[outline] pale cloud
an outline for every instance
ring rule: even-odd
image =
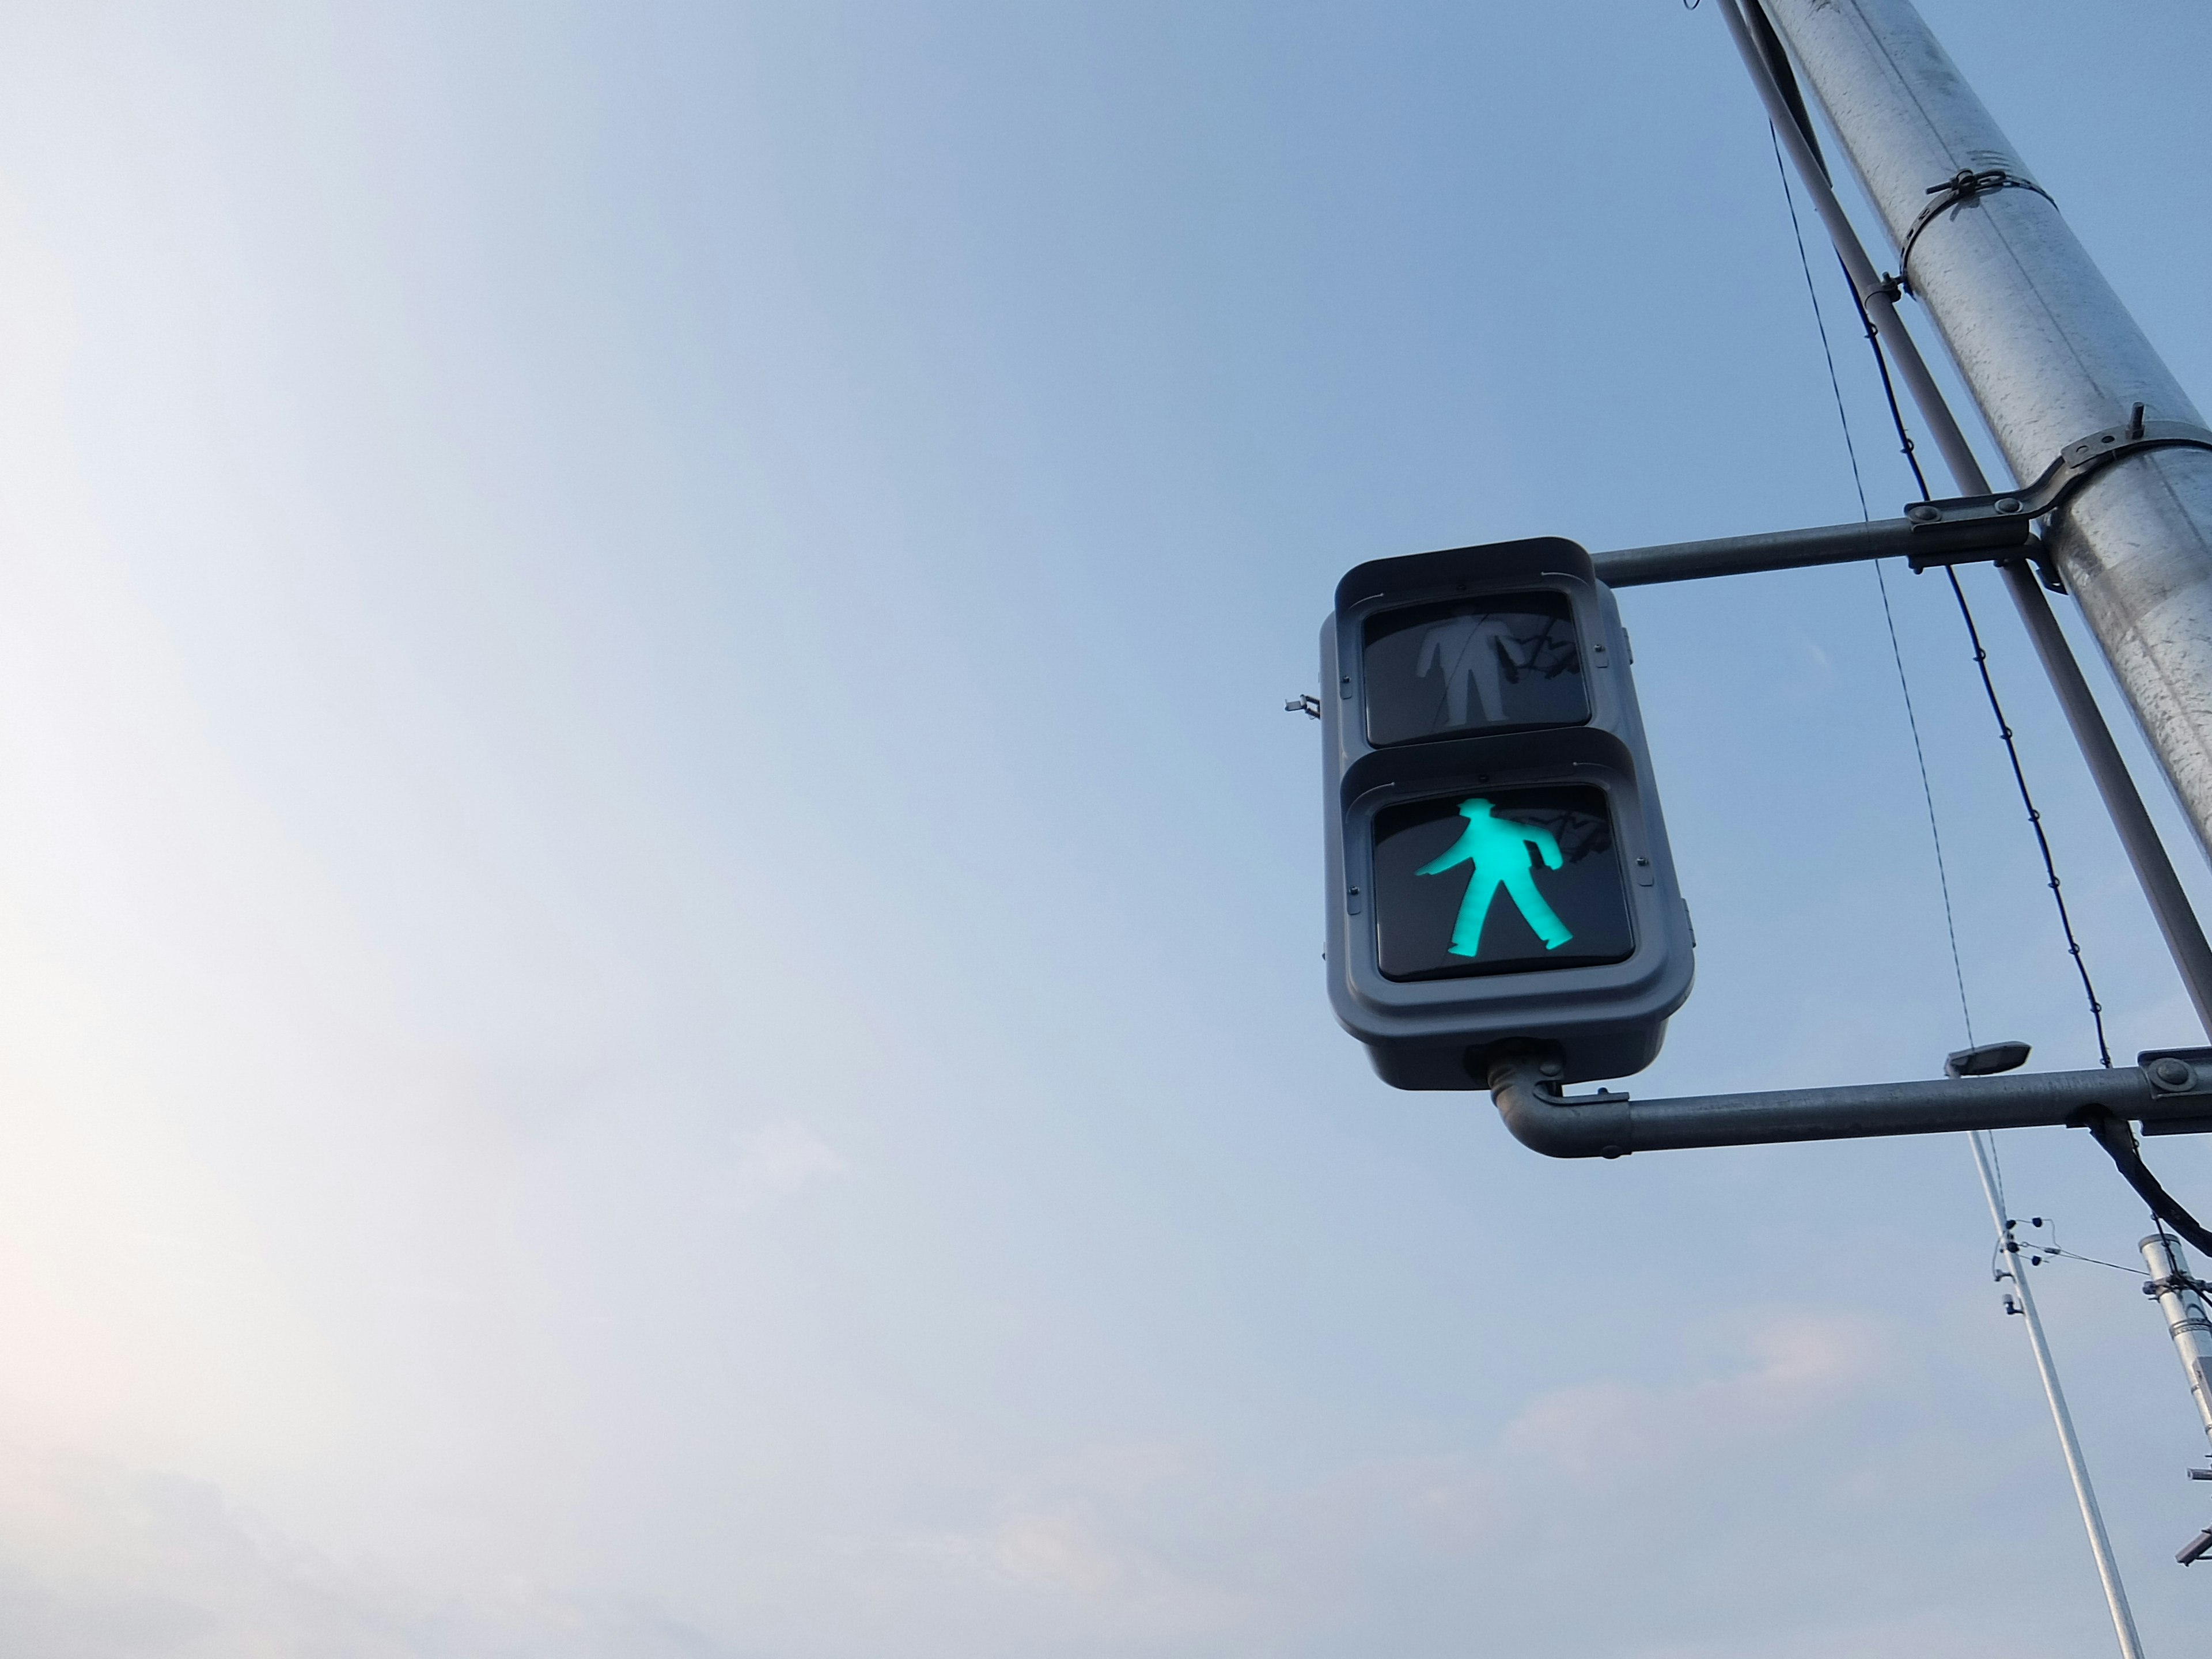
[[[1534,1460],[1557,1473],[1589,1480],[1627,1465],[1643,1470],[1792,1431],[1838,1401],[1882,1379],[1894,1352],[1880,1325],[1861,1316],[1793,1315],[1756,1328],[1748,1340],[1753,1363],[1743,1369],[1666,1389],[1615,1379],[1549,1391],[1529,1404],[1506,1429],[1499,1448],[1510,1457]]]
[[[638,1599],[605,1603],[562,1594],[521,1577],[451,1592],[360,1565],[343,1565],[281,1535],[206,1483],[17,1443],[0,1445],[0,1651],[57,1659],[232,1659],[232,1656],[325,1656],[326,1659],[474,1659],[475,1656],[526,1652],[548,1659],[730,1659],[732,1650],[688,1623]]]
[[[1734,1363],[1663,1384],[1604,1376],[1534,1396],[1484,1443],[1339,1467],[1286,1489],[1194,1447],[1150,1443],[1098,1445],[1045,1462],[1000,1491],[982,1525],[909,1540],[908,1556],[934,1563],[944,1602],[1019,1613],[1044,1642],[1112,1632],[1128,1644],[1212,1633],[1237,1651],[1276,1650],[1292,1629],[1326,1621],[1328,1606],[1367,1569],[1443,1575],[1455,1587],[1440,1601],[1461,1607],[1468,1631],[1530,1641],[1526,1651],[1560,1652],[1562,1638],[1534,1638],[1526,1607],[1573,1606],[1594,1538],[1661,1531],[1699,1510],[1725,1511],[1728,1549],[1744,1528],[1755,1533],[1790,1496],[1767,1476],[1815,1460],[1839,1410],[1875,1401],[1901,1379],[1897,1345],[1881,1322],[1852,1313],[1815,1311],[1743,1317]],[[1814,1621],[1802,1635],[1805,1656],[1856,1654],[1858,1636]],[[1588,1618],[1608,1592],[1552,1622]],[[1633,1565],[1616,1563],[1608,1575],[1632,1578]],[[1946,1638],[1923,1651],[1965,1652]],[[1611,1641],[1595,1652],[1636,1652]]]
[[[928,1606],[1036,1651],[1244,1651],[1252,1632],[1267,1623],[1263,1600],[1247,1575],[1223,1567],[1222,1548],[1244,1554],[1249,1542],[1223,1536],[1240,1502],[1230,1493],[1243,1483],[1215,1463],[1180,1445],[1147,1442],[1097,1443],[1049,1460],[1000,1492],[981,1525],[908,1537],[894,1553],[903,1566],[886,1565],[886,1574],[903,1576],[917,1606]]]
[[[1102,1597],[1127,1589],[1139,1574],[1130,1553],[1109,1546],[1079,1513],[1066,1509],[1015,1516],[1001,1524],[989,1538],[989,1559],[999,1571],[1017,1582],[1043,1584],[1091,1597]]]
[[[1604,1589],[1589,1584],[1593,1542],[1655,1535],[1693,1513],[1727,1517],[1709,1544],[1714,1560],[1734,1560],[1793,1497],[1752,1474],[1817,1457],[1838,1413],[1897,1386],[1896,1344],[1874,1321],[1817,1311],[1747,1322],[1737,1363],[1661,1386],[1604,1377],[1536,1395],[1484,1443],[1324,1470],[1293,1485],[1198,1443],[1105,1441],[1049,1456],[984,1497],[972,1525],[812,1541],[786,1561],[791,1600],[742,1601],[684,1619],[643,1601],[598,1601],[524,1575],[438,1584],[425,1571],[337,1559],[288,1539],[206,1483],[94,1460],[0,1447],[0,1649],[75,1659],[312,1653],[348,1659],[460,1659],[523,1650],[550,1659],[691,1659],[768,1651],[833,1655],[896,1650],[927,1659],[983,1650],[1063,1654],[1319,1653],[1312,1632],[1334,1628],[1346,1597],[1374,1571],[1430,1586],[1405,1613],[1379,1615],[1378,1639],[1450,1623],[1480,1650],[1637,1659],[1849,1659],[1894,1650],[1979,1659],[1982,1634],[1935,1611],[1849,1606],[1795,1618],[1739,1589],[1740,1622],[1759,1637],[1701,1643],[1678,1605],[1639,1637],[1616,1623],[1624,1605],[1666,1608],[1684,1592],[1634,1553],[1607,1553]],[[747,1138],[781,1191],[830,1177],[846,1166],[812,1135],[787,1124]]]
[[[1947,1608],[1907,1617],[1855,1620],[1823,1629],[1792,1632],[1769,1628],[1747,1638],[1710,1642],[1668,1642],[1624,1649],[1620,1659],[1886,1659],[1896,1654],[1957,1656],[1959,1659],[2014,1659],[2021,1649],[2018,1628],[1995,1629]]]
[[[1052,1650],[1103,1643],[1141,1651],[1211,1637],[1241,1650],[1255,1625],[1265,1622],[1261,1601],[1249,1586],[1200,1567],[1162,1544],[1158,1514],[1091,1495],[1065,1493],[1047,1497],[1026,1492],[1005,1498],[994,1522],[974,1533],[948,1533],[908,1540],[900,1554],[924,1568],[929,1582],[916,1587],[920,1603],[963,1622],[978,1623],[1004,1638],[1018,1628],[1030,1632],[1027,1640]],[[1202,1513],[1212,1508],[1205,1494],[1179,1484],[1166,1500]]]
[[[742,1202],[762,1202],[787,1195],[811,1185],[849,1173],[848,1161],[804,1123],[785,1120],[736,1137],[738,1152],[732,1176]]]

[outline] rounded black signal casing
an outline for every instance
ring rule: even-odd
[[[1650,1064],[1692,985],[1693,943],[1662,818],[1617,607],[1580,545],[1545,538],[1365,562],[1343,578],[1322,636],[1329,994],[1334,1012],[1388,1083],[1404,1089],[1482,1089],[1490,1052],[1516,1041],[1557,1044],[1570,1082],[1628,1076]],[[1470,822],[1463,804],[1479,800],[1525,843],[1526,879],[1491,860],[1479,936],[1456,923],[1474,865],[1425,876],[1421,861],[1447,854]],[[1502,872],[1534,905],[1537,918],[1498,880]],[[1540,924],[1568,937],[1552,945],[1534,930]],[[1558,871],[1548,868],[1546,841],[1561,858]]]

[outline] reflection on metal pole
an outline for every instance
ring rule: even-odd
[[[2132,780],[2043,594],[2023,563],[2004,565],[2008,590],[2030,635],[2206,1033],[2212,1036],[2212,952]],[[1895,308],[1895,293],[1874,266],[1843,208],[1781,80],[1754,39],[1736,0],[1722,0],[1720,9],[1768,112],[1871,320],[1910,392],[1959,489],[1968,495],[1987,494],[1989,481]],[[1855,131],[1875,124],[1865,111],[1854,110],[1862,118],[1844,133],[1848,149]],[[2033,464],[2015,463],[2018,475],[2033,479],[2050,456]],[[2164,464],[2146,454],[2117,465],[2139,468]],[[2160,757],[2173,776],[2181,763],[2160,746]],[[1944,66],[1970,102],[1973,96],[1946,61]],[[2197,450],[2188,465],[2212,465],[2212,456]],[[2212,811],[2212,763],[2208,763],[2205,795]],[[1907,6],[1899,8],[1924,36],[1924,28]],[[2090,619],[2102,642],[2106,630],[2093,611]],[[1941,48],[1928,36],[1928,50],[1941,59]],[[2199,834],[2206,836],[2204,815],[2197,816]],[[2185,398],[2176,406],[2193,419]],[[2147,723],[2147,734],[2156,738],[2158,728]]]
[[[2079,439],[2126,421],[2139,405],[2151,419],[2203,423],[2195,407],[1909,0],[1765,0],[1895,246],[1911,243],[1909,287],[1933,319],[2017,479],[2033,479]],[[2049,540],[2055,558],[2201,839],[2212,850],[2212,451],[2188,447],[2128,455],[2087,483],[2054,514]]]

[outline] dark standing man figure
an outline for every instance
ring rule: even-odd
[[[1528,665],[1526,648],[1506,620],[1496,615],[1459,616],[1429,629],[1424,637],[1415,671],[1416,677],[1425,678],[1432,669],[1443,672],[1449,726],[1468,725],[1468,688],[1472,683],[1481,719],[1492,724],[1504,720],[1504,671],[1509,663],[1516,669]]]

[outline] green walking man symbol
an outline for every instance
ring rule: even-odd
[[[1538,826],[1494,817],[1490,799],[1476,797],[1462,802],[1457,811],[1468,821],[1467,828],[1451,848],[1416,872],[1421,876],[1440,874],[1465,861],[1474,866],[1456,920],[1449,953],[1468,957],[1478,956],[1481,933],[1497,890],[1502,886],[1548,950],[1555,950],[1575,937],[1535,887],[1528,848],[1533,848],[1550,870],[1560,870],[1563,860],[1554,835]]]

